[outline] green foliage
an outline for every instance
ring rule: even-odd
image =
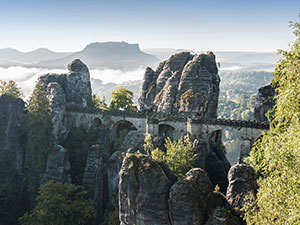
[[[182,137],[177,141],[172,141],[168,136],[165,140],[166,153],[165,153],[157,148],[156,149],[151,151],[152,153],[152,158],[158,161],[162,161],[165,162],[174,173],[177,177],[183,177],[193,166],[195,161],[196,155],[194,152],[193,145],[188,135],[186,135],[183,139]],[[145,145],[150,146],[146,141]],[[149,138],[147,141],[149,142]]]
[[[111,99],[110,108],[115,109],[117,109],[129,111],[135,111],[135,107],[133,105],[133,92],[127,89],[120,87],[115,91],[112,91],[111,95]]]
[[[41,82],[37,83],[29,102],[28,109],[29,114],[28,123],[28,127],[29,131],[28,136],[28,143],[31,153],[32,158],[31,160],[29,180],[29,191],[34,194],[36,194],[38,190],[39,185],[40,175],[45,169],[47,159],[47,155],[54,149],[54,144],[53,127],[50,114],[50,110],[49,101],[47,97],[47,94]]]
[[[7,81],[9,82],[1,81],[0,82],[0,95],[5,94],[12,96],[16,98],[22,98],[23,96],[21,89],[17,86],[16,82],[12,80]]]
[[[91,102],[89,103],[89,107],[92,108],[96,108],[104,110],[107,110],[108,108],[107,104],[105,102],[105,98],[104,96],[101,100],[100,97],[98,95],[94,94],[93,94]]]
[[[282,58],[277,65],[274,75],[273,84],[277,85],[277,97],[276,106],[272,112],[272,120],[270,125],[270,129],[255,146],[251,152],[247,162],[255,168],[256,172],[260,175],[260,179],[258,180],[259,188],[256,201],[252,204],[248,204],[245,208],[246,214],[245,218],[248,224],[285,224],[289,225],[296,224],[300,224],[300,209],[299,205],[300,199],[300,112],[300,38],[300,22],[294,24],[295,32],[297,38],[288,51],[280,51]]]
[[[39,196],[37,198],[38,203],[31,214],[26,214],[19,219],[20,223],[24,225],[85,225],[89,224],[95,215],[94,202],[91,200],[87,199],[87,192],[83,191],[82,187],[70,184],[54,183],[52,180],[47,183],[40,188]]]

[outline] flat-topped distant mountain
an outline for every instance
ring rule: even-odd
[[[69,55],[73,53],[67,52],[55,52],[50,50],[46,48],[40,48],[33,51],[27,52],[22,52],[12,48],[3,48],[5,49],[0,49],[0,65],[4,65],[3,64],[8,66],[13,65],[20,65],[33,64],[46,60],[52,60],[64,57]]]
[[[141,51],[138,44],[131,44],[124,42],[101,42],[103,43],[95,42],[97,43],[92,43],[86,46],[82,51],[74,53],[65,57],[53,60],[39,62],[37,65],[42,67],[53,68],[65,68],[68,63],[74,59],[80,59],[92,69],[116,69],[126,71],[133,70],[142,67],[153,66],[157,66],[159,59],[153,55],[147,54]]]

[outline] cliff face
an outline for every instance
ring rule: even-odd
[[[39,81],[43,83],[44,86],[47,91],[50,104],[53,127],[53,133],[57,141],[60,137],[66,134],[66,129],[63,125],[64,116],[66,107],[75,107],[81,109],[83,109],[87,107],[92,98],[92,93],[90,79],[90,75],[88,67],[82,62],[78,58],[69,64],[68,67],[69,72],[65,74],[47,74],[39,76]]]
[[[272,85],[267,85],[260,88],[259,88],[258,92],[258,96],[256,99],[254,114],[255,120],[262,122],[267,122],[268,120],[265,114],[274,107],[276,102],[275,101],[274,97],[276,96],[275,87],[270,86]]]
[[[188,52],[183,52],[171,56],[167,61],[161,62],[155,71],[148,67],[145,72],[142,84],[138,103],[141,111],[154,112],[166,114],[176,114],[199,115],[205,118],[217,118],[217,110],[220,78],[219,77],[214,54],[211,51],[206,54],[192,55]]]
[[[25,104],[23,100],[14,98],[14,97],[6,95],[1,95],[0,98],[0,161],[1,167],[5,165],[5,168],[1,168],[1,172],[0,179],[5,180],[12,178],[17,171],[22,171],[25,166],[26,145],[26,141],[24,137],[22,137],[25,128],[23,127],[25,120]]]

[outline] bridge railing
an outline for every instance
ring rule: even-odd
[[[95,108],[88,108],[84,109],[75,107],[69,107],[65,108],[67,112],[73,112],[93,114],[100,114],[118,116],[124,117],[145,118],[149,118],[156,119],[161,121],[163,120],[177,122],[185,122],[189,119],[191,119],[195,122],[206,124],[226,126],[235,127],[245,127],[261,129],[269,129],[269,124],[265,122],[261,122],[249,120],[233,120],[229,119],[211,118],[207,118],[193,117],[185,115],[173,115],[160,113],[148,112],[133,111],[111,110],[113,109],[107,110],[103,110]]]

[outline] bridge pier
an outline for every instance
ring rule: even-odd
[[[147,117],[146,122],[146,133],[148,133],[152,135],[159,135],[159,120],[154,118],[151,118]]]

